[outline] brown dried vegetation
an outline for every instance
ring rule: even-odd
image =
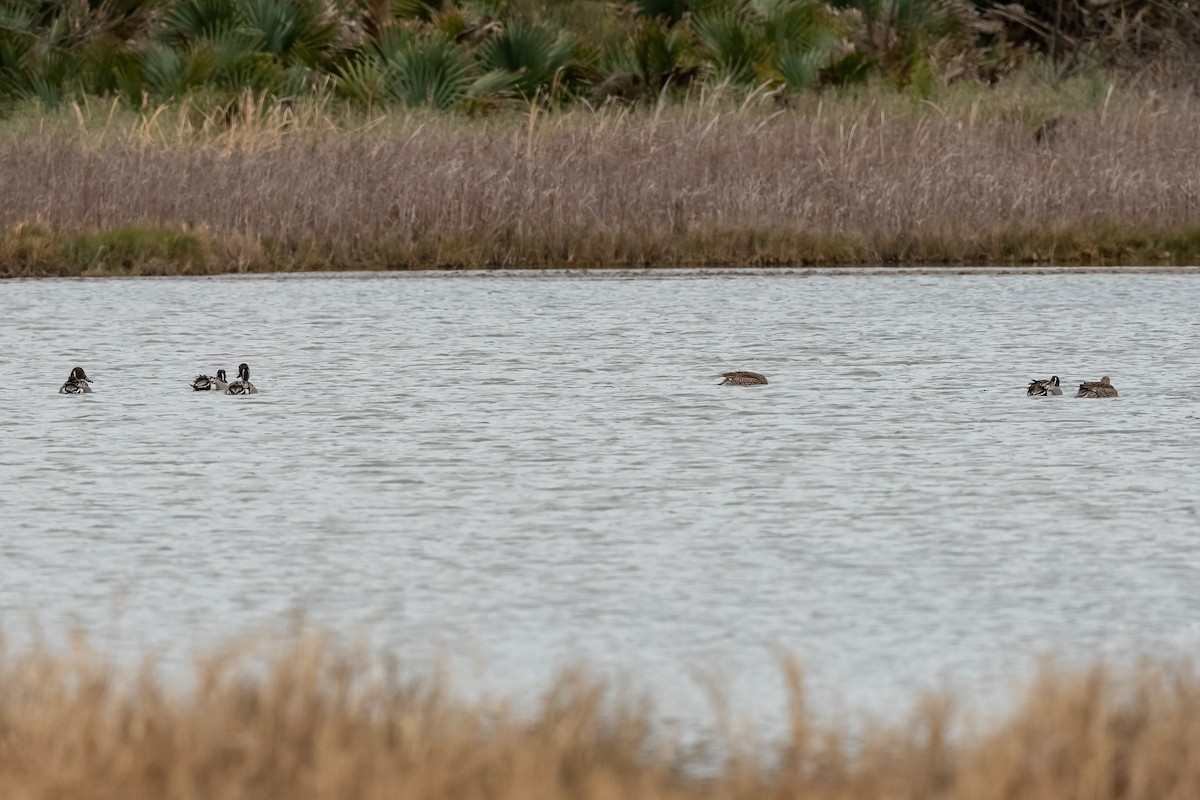
[[[1164,665],[1118,674],[1099,668],[1076,674],[1045,670],[1012,713],[983,727],[965,725],[946,698],[927,697],[903,723],[870,726],[852,740],[843,730],[816,722],[805,706],[801,676],[794,666],[784,665],[790,686],[790,733],[777,742],[719,741],[699,770],[675,736],[657,729],[650,711],[577,674],[563,677],[523,713],[507,702],[462,702],[440,681],[403,679],[394,667],[310,635],[265,655],[243,644],[199,661],[190,690],[164,681],[150,666],[136,673],[117,669],[80,640],[68,651],[37,649],[0,658],[0,791],[7,800],[315,800],[481,798],[644,800],[807,798],[814,800],[1182,800],[1200,795],[1200,678],[1192,669]]]
[[[624,108],[548,113],[534,106],[527,114],[475,120],[423,114],[334,119],[318,108],[260,107],[246,97],[235,119],[206,117],[186,104],[135,117],[104,108],[76,108],[76,114],[7,123],[0,131],[0,275],[192,274],[241,271],[435,268],[921,264],[1183,264],[1200,260],[1200,151],[1194,145],[1200,110],[1189,93],[1129,94],[1106,87],[1077,102],[1060,90],[970,92],[935,105],[889,94],[807,96],[782,109],[767,95],[733,106],[719,98],[643,111]]]

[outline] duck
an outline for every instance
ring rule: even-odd
[[[1058,396],[1063,394],[1060,384],[1060,380],[1058,376],[1053,376],[1049,379],[1045,380],[1032,380],[1027,390],[1027,396]]]
[[[225,370],[217,370],[215,379],[205,374],[198,375],[191,385],[194,391],[226,391],[228,384]]]
[[[92,389],[89,385],[92,381],[87,377],[83,368],[79,367],[75,367],[71,372],[67,380],[60,388],[59,393],[64,394],[73,394],[92,393]]]
[[[1117,390],[1112,386],[1109,376],[1103,376],[1099,382],[1082,382],[1075,397],[1099,398],[1118,397]]]
[[[224,394],[231,395],[257,394],[258,390],[250,381],[249,366],[245,363],[241,363],[238,369],[238,379],[229,383]]]
[[[762,374],[750,371],[733,371],[721,374],[724,379],[720,385],[752,386],[753,385],[764,385],[768,384],[767,378]]]

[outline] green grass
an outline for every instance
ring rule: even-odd
[[[50,232],[32,227],[0,233],[0,277],[190,275],[238,272],[507,269],[720,267],[724,268],[925,266],[938,267],[1011,266],[1187,266],[1200,264],[1200,224],[1159,231],[1147,231],[1104,224],[1067,230],[1003,230],[965,239],[931,235],[871,239],[851,236],[821,236],[779,229],[710,230],[659,237],[620,235],[601,236],[586,231],[554,242],[538,236],[515,236],[492,239],[450,234],[415,242],[386,238],[351,249],[309,238],[286,246],[269,238],[223,238],[219,234],[126,228],[87,234]]]
[[[122,227],[94,234],[79,234],[69,235],[54,243],[53,251],[58,253],[65,267],[82,275],[128,275],[151,274],[190,274],[203,270],[211,255],[197,236],[179,231]]]

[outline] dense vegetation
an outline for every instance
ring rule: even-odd
[[[163,274],[324,269],[937,264],[1193,264],[1200,260],[1200,174],[1192,141],[1199,114],[1193,99],[1200,72],[1200,6],[1167,0],[715,0],[60,0],[0,0],[0,186],[0,276]]]
[[[552,112],[532,103],[525,111],[477,118],[420,109],[368,115],[315,99],[260,106],[247,97],[231,118],[219,107],[204,112],[189,100],[141,111],[122,109],[118,100],[73,102],[61,110],[19,114],[0,127],[0,276],[173,274],[360,269],[955,264],[1183,265],[1200,263],[1200,153],[1193,144],[1200,111],[1189,90],[1164,90],[1148,95],[1085,76],[1048,89],[1020,77],[984,92],[962,83],[925,102],[885,88],[800,94],[784,110],[764,91],[736,100],[708,96],[644,110],[615,104],[592,111],[579,105]]]
[[[1031,57],[1055,78],[1084,70],[1119,69],[1168,80],[1191,76],[1200,50],[1200,11],[1172,0],[1027,0],[1023,3],[973,0],[613,0],[73,0],[9,0],[0,4],[0,111],[31,99],[51,107],[85,95],[118,97],[136,109],[185,98],[214,107],[248,93],[285,102],[308,95],[338,98],[363,107],[425,106],[479,113],[507,104],[658,100],[661,96],[700,95],[758,88],[780,94],[877,79],[925,97],[955,79],[995,83]]]
[[[659,725],[650,707],[576,675],[565,676],[541,696],[492,701],[476,689],[467,701],[443,680],[408,678],[395,666],[309,637],[281,650],[247,642],[199,660],[187,691],[152,668],[121,669],[80,641],[72,651],[0,652],[0,785],[11,800],[450,800],[943,800],[1189,800],[1200,795],[1200,679],[1194,668],[1166,665],[1130,673],[1095,669],[1075,675],[1046,671],[1009,711],[972,727],[958,704],[942,696],[926,697],[902,723],[896,709],[882,709],[890,724],[860,725],[856,736],[809,711],[800,670],[788,667],[787,733],[772,743],[729,732],[712,747],[685,743],[675,727]]]

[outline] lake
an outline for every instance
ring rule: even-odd
[[[211,278],[5,281],[0,284],[0,508],[0,627],[18,645],[37,623],[55,637],[69,621],[93,631],[98,645],[124,654],[157,651],[171,659],[256,629],[278,630],[294,610],[349,638],[362,636],[419,669],[444,661],[469,685],[521,694],[566,665],[583,664],[651,693],[664,716],[693,720],[709,715],[701,677],[727,688],[737,709],[770,722],[780,714],[780,649],[803,661],[819,712],[902,713],[921,690],[948,686],[975,698],[1005,694],[1048,652],[1069,663],[1195,653],[1200,642],[1200,322],[1200,274],[768,272],[374,274]],[[247,362],[261,394],[247,399],[190,391],[192,378]],[[749,368],[769,375],[767,387],[718,387],[720,371]],[[1117,400],[1073,399],[1076,383],[1111,375]],[[56,390],[77,364],[94,380],[92,396],[59,396]],[[1067,397],[1026,398],[1028,381],[1059,374]]]

